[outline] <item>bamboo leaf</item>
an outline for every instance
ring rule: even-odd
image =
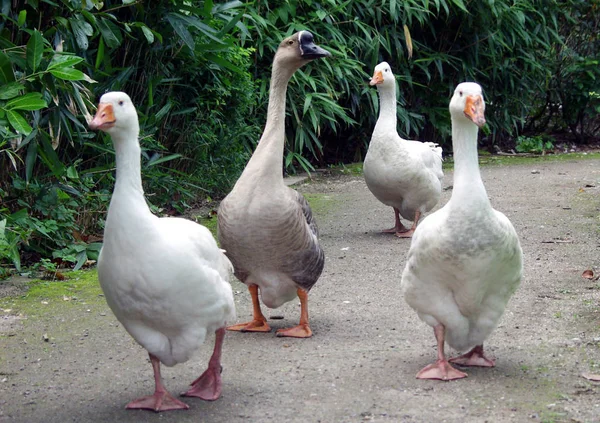
[[[31,71],[34,72],[37,70],[41,62],[43,55],[43,51],[44,43],[43,38],[40,32],[37,29],[32,32],[26,48],[26,57],[28,66]]]
[[[7,100],[15,97],[19,95],[25,88],[22,84],[14,82],[13,83],[9,83],[0,87],[0,100]]]
[[[146,165],[148,167],[173,160],[183,157],[181,154],[173,154],[166,156],[155,159],[152,159],[147,162]],[[158,155],[155,157],[159,157]]]
[[[111,22],[104,18],[102,18],[97,21],[98,28],[107,47],[112,49],[120,46],[122,39],[121,40],[120,30]]]
[[[17,112],[13,110],[6,110],[6,115],[10,124],[14,128],[16,132],[20,134],[27,135],[32,131],[32,127],[30,126],[25,118]]]
[[[71,55],[59,54],[55,54],[51,62],[46,70],[48,71],[52,69],[60,67],[61,68],[65,68],[72,67],[82,62],[84,59],[80,57]]]
[[[17,98],[12,99],[6,103],[5,108],[7,110],[19,110],[32,111],[41,109],[47,107],[46,101],[42,99],[41,93],[33,92]]]
[[[147,40],[149,44],[152,44],[154,42],[155,38],[153,33],[147,26],[143,25],[144,26],[141,26],[142,31]]]
[[[51,74],[57,78],[64,80],[76,81],[85,79],[84,73],[76,69],[70,68],[64,68],[56,68],[49,71]]]
[[[25,169],[26,181],[28,184],[31,180],[33,174],[33,170],[37,159],[37,143],[34,139],[34,141],[30,142],[28,147],[27,152],[25,159]]]
[[[12,63],[9,57],[5,53],[0,50],[0,82],[7,83],[15,81],[15,78],[12,66]]]

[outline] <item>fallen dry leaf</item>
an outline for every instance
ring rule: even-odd
[[[594,279],[594,274],[593,270],[588,269],[584,271],[581,276],[584,278],[591,280]]]
[[[582,373],[582,375],[581,376],[589,380],[597,382],[600,382],[600,374]]]

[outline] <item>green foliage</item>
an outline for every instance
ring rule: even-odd
[[[519,136],[516,141],[516,151],[522,153],[538,153],[542,154],[549,150],[553,150],[554,146],[553,139],[550,137],[544,136],[538,135],[540,136]]]
[[[144,187],[151,207],[156,213],[180,213],[204,196],[221,196],[229,191],[254,148],[264,124],[273,54],[281,39],[299,30],[309,30],[334,57],[309,64],[296,73],[288,89],[285,162],[287,171],[362,160],[376,120],[379,106],[376,89],[367,85],[375,65],[384,60],[390,63],[398,80],[398,128],[403,137],[434,141],[449,147],[450,121],[446,106],[456,83],[476,79],[485,89],[489,130],[485,135],[486,143],[507,143],[525,132],[533,138],[521,138],[517,148],[544,151],[549,146],[535,137],[545,131],[569,131],[581,142],[600,133],[599,0],[527,0],[513,1],[415,0],[378,2],[374,0],[282,1],[228,2],[173,0],[146,2],[126,0],[0,0],[0,266],[19,268],[41,258],[78,266],[97,255],[104,217],[114,182],[114,153],[109,136],[88,132],[86,123],[100,94],[110,90],[125,90],[139,109]]]
[[[258,53],[256,74],[266,82],[274,48],[283,37],[303,28],[315,33],[317,42],[332,52],[333,58],[311,64],[296,76],[288,91],[287,151],[289,164],[293,164],[295,156],[307,157],[320,163],[361,160],[377,116],[378,106],[376,89],[368,87],[368,78],[376,64],[384,60],[389,62],[399,82],[399,132],[406,137],[434,141],[448,147],[450,132],[448,101],[455,86],[464,80],[475,80],[483,86],[488,107],[486,115],[491,131],[487,138],[489,143],[507,143],[523,130],[538,99],[544,96],[553,77],[552,68],[557,59],[556,50],[563,49],[565,37],[572,36],[575,44],[585,44],[589,52],[580,56],[590,58],[600,50],[592,39],[597,39],[597,2],[574,0],[559,3],[539,0],[479,2],[414,0],[382,2],[371,0],[328,1],[330,2],[258,1],[248,7],[248,26]],[[577,62],[577,68],[588,75],[589,83],[598,79],[592,62]],[[570,91],[587,99],[591,90],[587,85]],[[263,81],[259,104],[266,104],[268,85]],[[577,25],[583,26],[579,36],[574,37],[569,29]],[[585,101],[572,101],[573,109],[579,112]],[[573,60],[572,51],[566,51],[565,56]]]
[[[240,1],[223,3],[164,0],[149,4],[119,0],[50,1],[41,0],[24,2],[3,1],[0,10],[0,178],[2,237],[0,244],[0,265],[19,265],[45,258],[60,263],[72,262],[76,267],[97,256],[99,245],[89,239],[99,239],[114,180],[114,154],[109,136],[88,133],[86,122],[90,117],[99,95],[108,90],[124,90],[132,97],[140,116],[143,178],[150,205],[156,212],[176,210],[181,212],[200,195],[222,194],[232,185],[248,157],[249,140],[258,138],[259,128],[249,124],[247,118],[255,101],[253,81],[249,72],[252,50],[237,46],[234,34],[247,31],[241,20],[243,13]]]

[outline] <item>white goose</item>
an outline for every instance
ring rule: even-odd
[[[405,140],[397,134],[396,83],[395,78],[388,63],[382,62],[376,66],[369,85],[377,85],[380,98],[380,108],[379,115],[364,162],[363,171],[368,188],[378,200],[394,209],[395,217],[395,226],[382,232],[393,233],[399,237],[411,237],[422,214],[432,209],[439,200],[441,192],[441,181],[443,177],[442,164],[442,149],[434,143]],[[409,230],[400,221],[400,215],[409,220],[415,221]]]
[[[207,332],[216,331],[215,347],[207,369],[184,395],[199,397],[206,400],[216,400],[221,394],[220,358],[226,322],[236,319],[232,291],[228,281],[231,264],[217,245],[209,230],[193,222],[180,218],[159,218],[151,213],[145,201],[141,178],[138,115],[127,93],[111,92],[102,96],[96,115],[89,126],[111,134],[116,153],[116,182],[106,221],[103,246],[98,262],[98,277],[107,302],[117,318],[134,339],[148,351],[154,372],[155,394],[131,401],[126,408],[140,408],[160,411],[189,408],[186,404],[176,399],[164,388],[160,373],[160,363],[170,366],[187,361],[204,340]]]
[[[310,207],[302,195],[284,184],[282,172],[285,135],[284,129],[287,85],[295,71],[312,60],[330,55],[330,53],[314,44],[313,35],[307,31],[301,31],[281,41],[273,62],[267,119],[263,134],[255,151],[233,189],[221,203],[218,212],[219,241],[233,264],[236,276],[249,287],[253,304],[253,321],[228,327],[228,330],[247,332],[267,332],[271,330],[261,310],[258,296],[260,288],[261,299],[268,308],[276,308],[298,296],[301,304],[301,315],[299,325],[288,329],[280,329],[276,335],[303,338],[312,336],[308,321],[307,294],[321,274],[324,264],[324,253],[318,242],[318,231]]]
[[[484,356],[483,343],[497,325],[510,298],[520,283],[522,272],[522,252],[516,231],[506,216],[492,208],[480,175],[477,150],[477,128],[485,123],[484,111],[485,106],[480,85],[468,81],[458,85],[450,102],[454,159],[454,184],[451,199],[444,207],[424,219],[415,232],[402,278],[402,287],[406,301],[418,314],[421,319],[434,328],[438,350],[438,360],[417,373],[417,378],[450,380],[466,377],[465,373],[453,368],[445,358],[444,341],[461,352],[471,348],[470,352],[449,361],[462,365],[492,367],[495,362]]]

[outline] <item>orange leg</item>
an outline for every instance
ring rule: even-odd
[[[395,235],[398,237],[403,238],[411,238],[415,231],[419,220],[421,215],[421,211],[417,211],[415,214],[414,222],[411,228],[410,229],[406,229],[406,227],[404,231],[396,231]]]
[[[307,338],[312,337],[312,331],[310,328],[308,321],[308,292],[298,287],[297,294],[300,300],[301,306],[301,313],[299,325],[294,327],[285,329],[281,329],[277,331],[277,337],[284,337]]]
[[[464,366],[489,367],[495,367],[495,361],[484,356],[483,345],[478,345],[468,352],[460,356],[450,359],[449,362]]]
[[[156,356],[149,354],[154,372],[155,386],[155,391],[153,395],[143,397],[129,403],[126,407],[128,409],[145,409],[152,410],[156,412],[183,409],[188,409],[189,406],[173,397],[163,386],[160,371],[160,361]]]
[[[232,331],[251,332],[270,332],[271,330],[270,326],[267,324],[267,320],[262,313],[259,300],[258,293],[258,287],[255,283],[248,286],[251,295],[253,306],[253,320],[249,322],[239,324],[230,326],[225,329]]]
[[[437,379],[446,381],[468,377],[467,374],[452,367],[446,358],[444,352],[444,337],[445,329],[443,325],[439,324],[434,327],[434,333],[437,341],[438,353],[438,357],[436,362],[427,366],[420,371],[416,376],[417,379]]]
[[[191,396],[200,398],[209,401],[214,401],[220,397],[222,388],[222,381],[221,377],[222,367],[220,361],[223,342],[225,335],[225,329],[220,327],[216,332],[214,349],[207,369],[202,375],[192,382],[191,387],[189,390],[181,394],[183,396]]]
[[[382,233],[393,233],[395,234],[402,233],[410,230],[404,226],[401,222],[398,209],[394,207],[393,209],[395,214],[395,226],[389,229],[383,230]]]

